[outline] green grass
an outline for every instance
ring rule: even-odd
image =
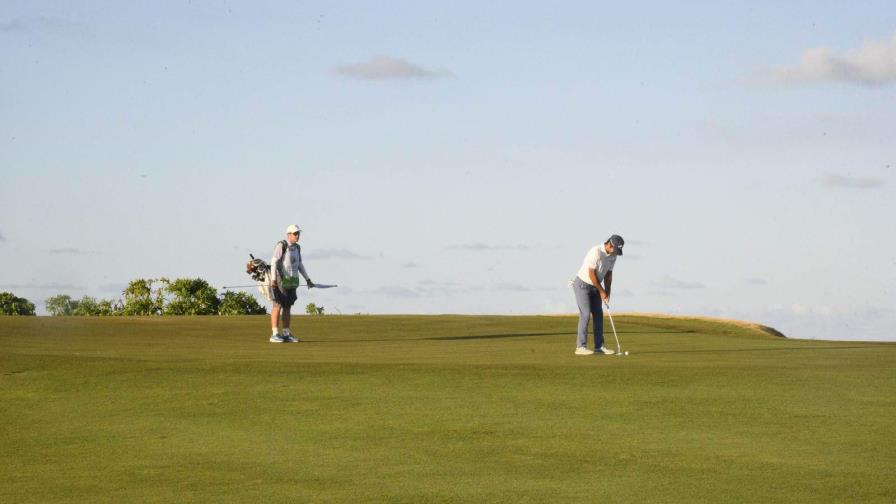
[[[792,502],[894,502],[896,494],[896,344],[788,340],[755,328],[698,319],[667,319],[632,315],[615,317],[628,357],[574,356],[574,317],[413,316],[296,317],[302,344],[269,345],[267,317],[102,318],[0,318],[0,502]]]

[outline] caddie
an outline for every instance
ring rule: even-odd
[[[273,343],[294,342],[300,341],[291,332],[290,326],[291,318],[291,308],[297,299],[297,289],[300,283],[299,273],[304,278],[309,288],[314,286],[304,267],[301,257],[301,249],[298,243],[300,238],[301,230],[297,225],[290,225],[286,231],[286,239],[278,242],[275,246],[271,263],[273,303],[271,315],[272,334],[269,341]],[[281,334],[279,327],[281,319],[283,329]]]
[[[623,252],[624,241],[622,237],[614,234],[608,238],[604,244],[595,246],[588,251],[573,283],[573,287],[577,304],[580,314],[578,328],[575,355],[584,355],[601,354],[610,355],[616,353],[604,346],[602,303],[609,303],[613,276],[613,270],[617,257],[622,256]],[[587,337],[589,321],[593,317],[594,351],[587,348]]]

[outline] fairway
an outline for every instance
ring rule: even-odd
[[[613,314],[627,357],[573,355],[577,317],[501,316],[335,316],[294,318],[300,344],[268,344],[268,317],[167,317],[145,318],[0,317],[0,502],[536,502],[894,502],[896,491],[896,344],[789,340],[753,326],[706,320]],[[607,323],[607,346],[615,346]]]

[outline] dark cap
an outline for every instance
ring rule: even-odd
[[[624,241],[622,237],[615,234],[610,237],[607,241],[611,243],[614,247],[616,255],[621,256],[623,255],[623,251]]]

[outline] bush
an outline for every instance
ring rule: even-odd
[[[164,296],[163,288],[159,287],[153,288],[153,285],[158,282],[164,283],[168,281],[164,279],[138,279],[131,281],[123,293],[124,299],[122,310],[122,315],[162,315],[164,304]]]
[[[67,295],[58,295],[47,299],[45,305],[49,314],[53,316],[106,316],[121,315],[123,312],[123,307],[120,300],[114,300],[97,299],[86,295],[79,300],[75,300]]]
[[[318,306],[314,303],[308,303],[306,306],[306,313],[310,315],[324,315],[324,310],[325,310],[323,306]]]
[[[21,316],[35,316],[35,305],[26,299],[24,298],[20,298],[9,292],[2,292],[0,295],[0,315]]]
[[[190,279],[182,278],[170,282],[166,281],[166,290],[172,297],[168,304],[164,307],[164,315],[212,315],[217,314],[220,301],[217,296],[217,291],[201,278]]]
[[[255,297],[245,292],[237,292],[227,291],[222,294],[220,303],[218,310],[218,315],[243,315],[266,314],[266,309],[258,303]]]
[[[45,302],[45,306],[48,313],[53,316],[69,316],[73,315],[78,305],[78,301],[72,299],[69,295],[62,294],[48,298]]]
[[[74,311],[74,315],[83,316],[108,316],[115,315],[121,312],[120,304],[115,303],[110,300],[101,300],[88,296],[84,296],[81,300],[77,301],[77,306]]]

